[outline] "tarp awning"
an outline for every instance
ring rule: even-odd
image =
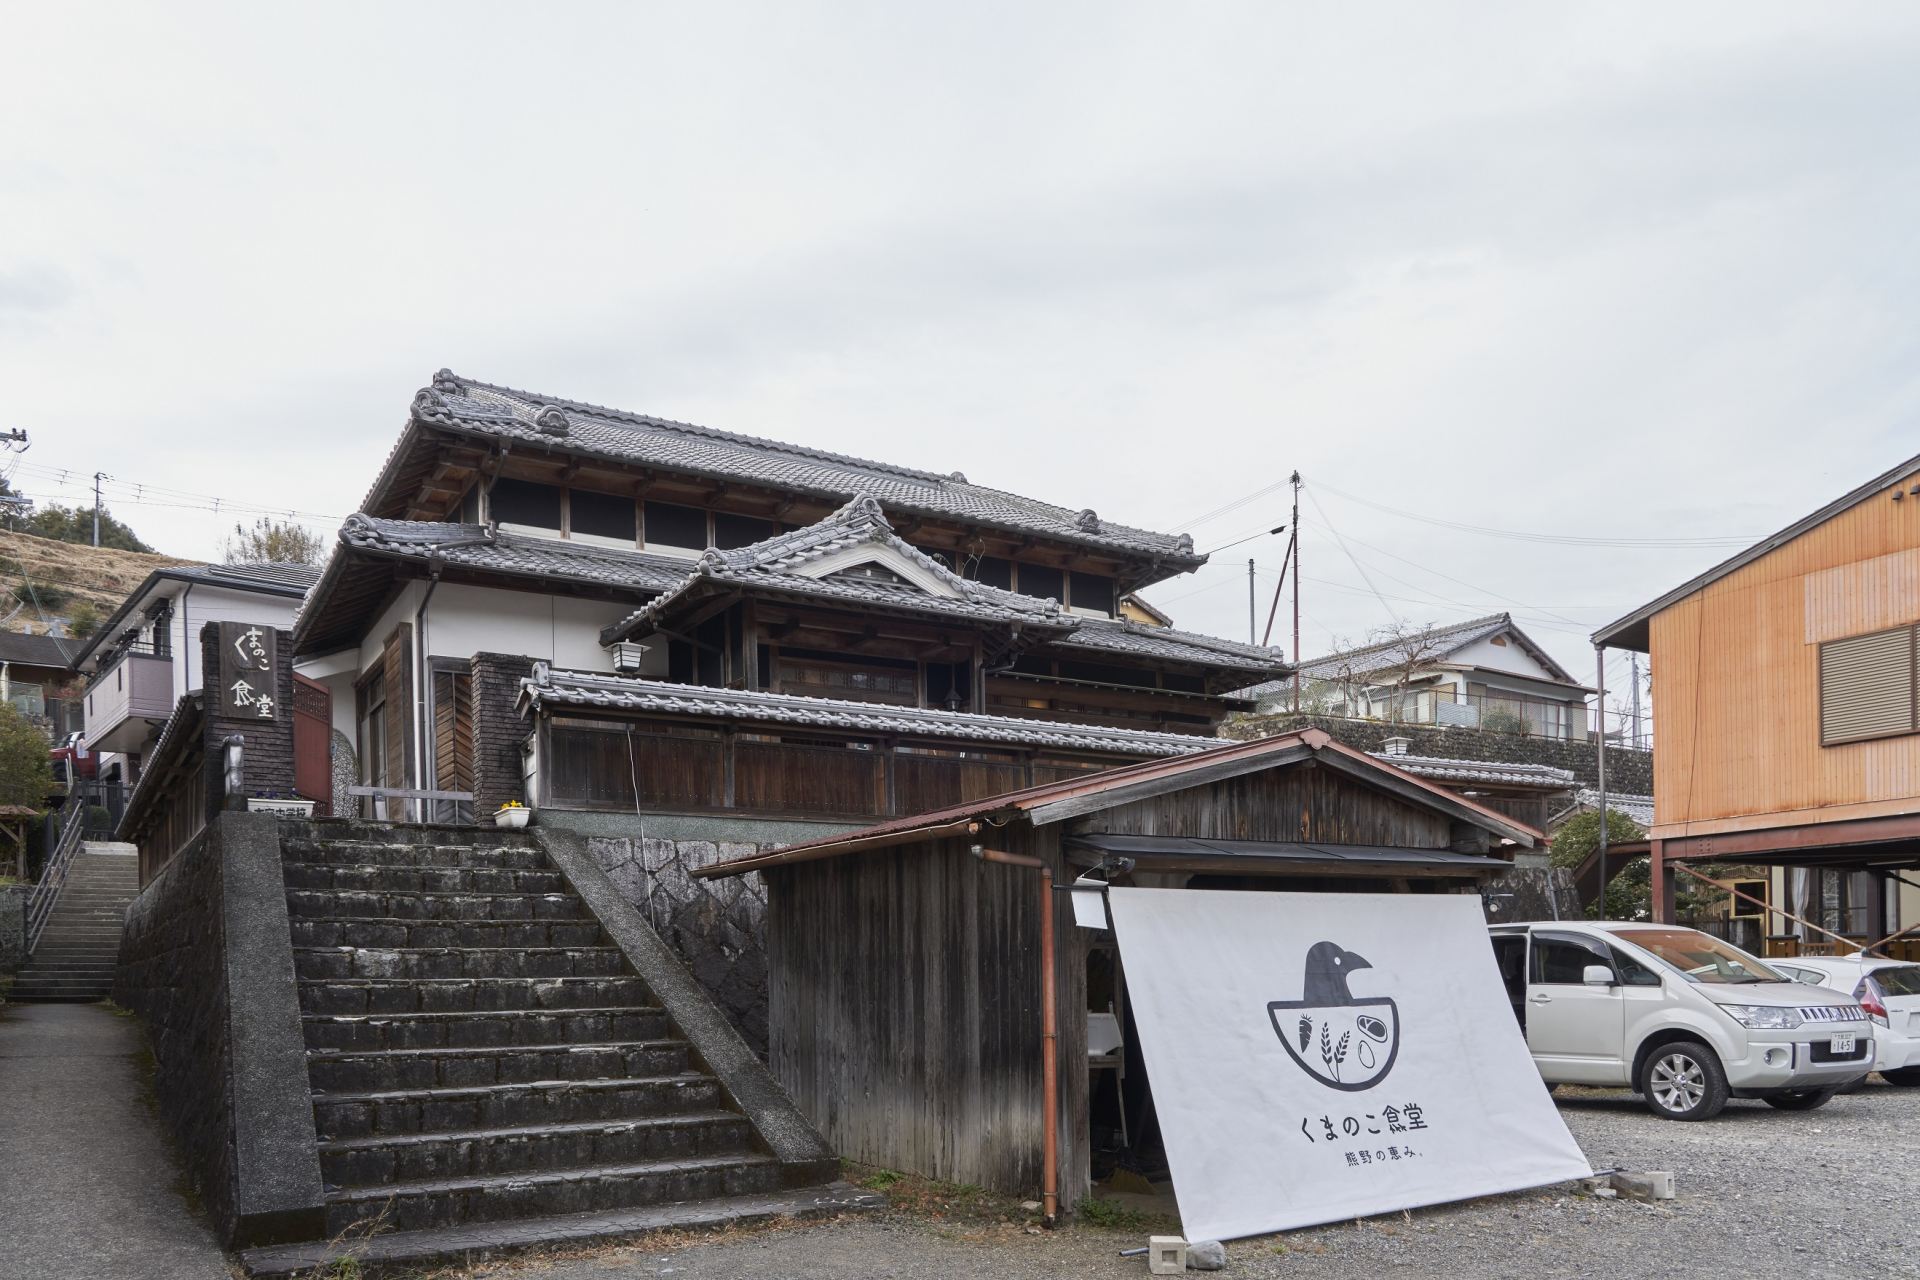
[[[1103,854],[1125,855],[1150,870],[1157,861],[1170,868],[1201,869],[1231,869],[1250,874],[1297,874],[1311,869],[1337,872],[1471,876],[1499,874],[1510,866],[1505,860],[1493,856],[1391,846],[1224,839],[1182,836],[1105,833],[1076,833],[1065,838],[1069,856],[1080,862],[1096,863]]]

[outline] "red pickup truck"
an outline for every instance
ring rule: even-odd
[[[95,778],[98,770],[98,756],[86,747],[82,733],[76,731],[69,734],[51,749],[50,756],[53,775],[56,785],[70,786],[77,782]]]

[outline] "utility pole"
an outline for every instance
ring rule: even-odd
[[[1249,614],[1249,645],[1254,644],[1256,640],[1256,619],[1257,615],[1255,571],[1255,560],[1250,557],[1247,562]]]
[[[1297,714],[1300,709],[1301,681],[1299,666],[1301,660],[1300,645],[1300,615],[1299,520],[1299,491],[1302,483],[1300,473],[1296,470],[1289,476],[1293,492],[1291,527],[1294,533],[1291,540],[1292,556],[1293,596],[1292,602],[1293,618],[1292,650],[1289,656],[1295,667],[1293,685],[1292,710]]]
[[[1631,690],[1630,706],[1632,743],[1635,749],[1640,749],[1642,737],[1642,727],[1640,689],[1640,679],[1637,662],[1638,658],[1638,651],[1629,651]]]
[[[100,472],[96,472],[93,477],[94,481],[94,504],[92,534],[92,545],[97,549],[100,545],[101,487],[102,480],[111,478]]]

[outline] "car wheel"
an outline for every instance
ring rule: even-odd
[[[1910,1087],[1920,1087],[1920,1067],[1907,1067],[1881,1072],[1884,1079],[1894,1085]]]
[[[1714,1052],[1695,1041],[1673,1041],[1661,1045],[1649,1053],[1641,1068],[1640,1089],[1653,1113],[1665,1119],[1694,1121],[1712,1118],[1723,1110],[1729,1097],[1729,1087],[1722,1067]]]
[[[1786,1111],[1809,1111],[1825,1105],[1838,1090],[1830,1089],[1796,1090],[1765,1095],[1763,1100],[1770,1106]]]

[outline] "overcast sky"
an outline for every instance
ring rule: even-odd
[[[434,369],[943,471],[1219,545],[1286,519],[1284,490],[1198,525],[1194,519],[1302,471],[1306,653],[1393,620],[1451,620],[1506,608],[1583,678],[1593,670],[1585,633],[1919,450],[1915,227],[1920,225],[1920,7],[1890,4],[989,4],[84,6],[7,2],[0,15],[0,426],[31,433],[13,481],[39,501],[74,500],[101,469],[114,511],[165,552],[211,558],[234,516],[193,498],[297,510],[329,533],[358,503]],[[1284,537],[1224,550],[1206,571],[1147,592],[1185,627],[1245,638],[1247,554],[1270,593]],[[1440,527],[1413,515],[1535,536],[1520,540]],[[1538,535],[1668,545],[1557,544]]]

